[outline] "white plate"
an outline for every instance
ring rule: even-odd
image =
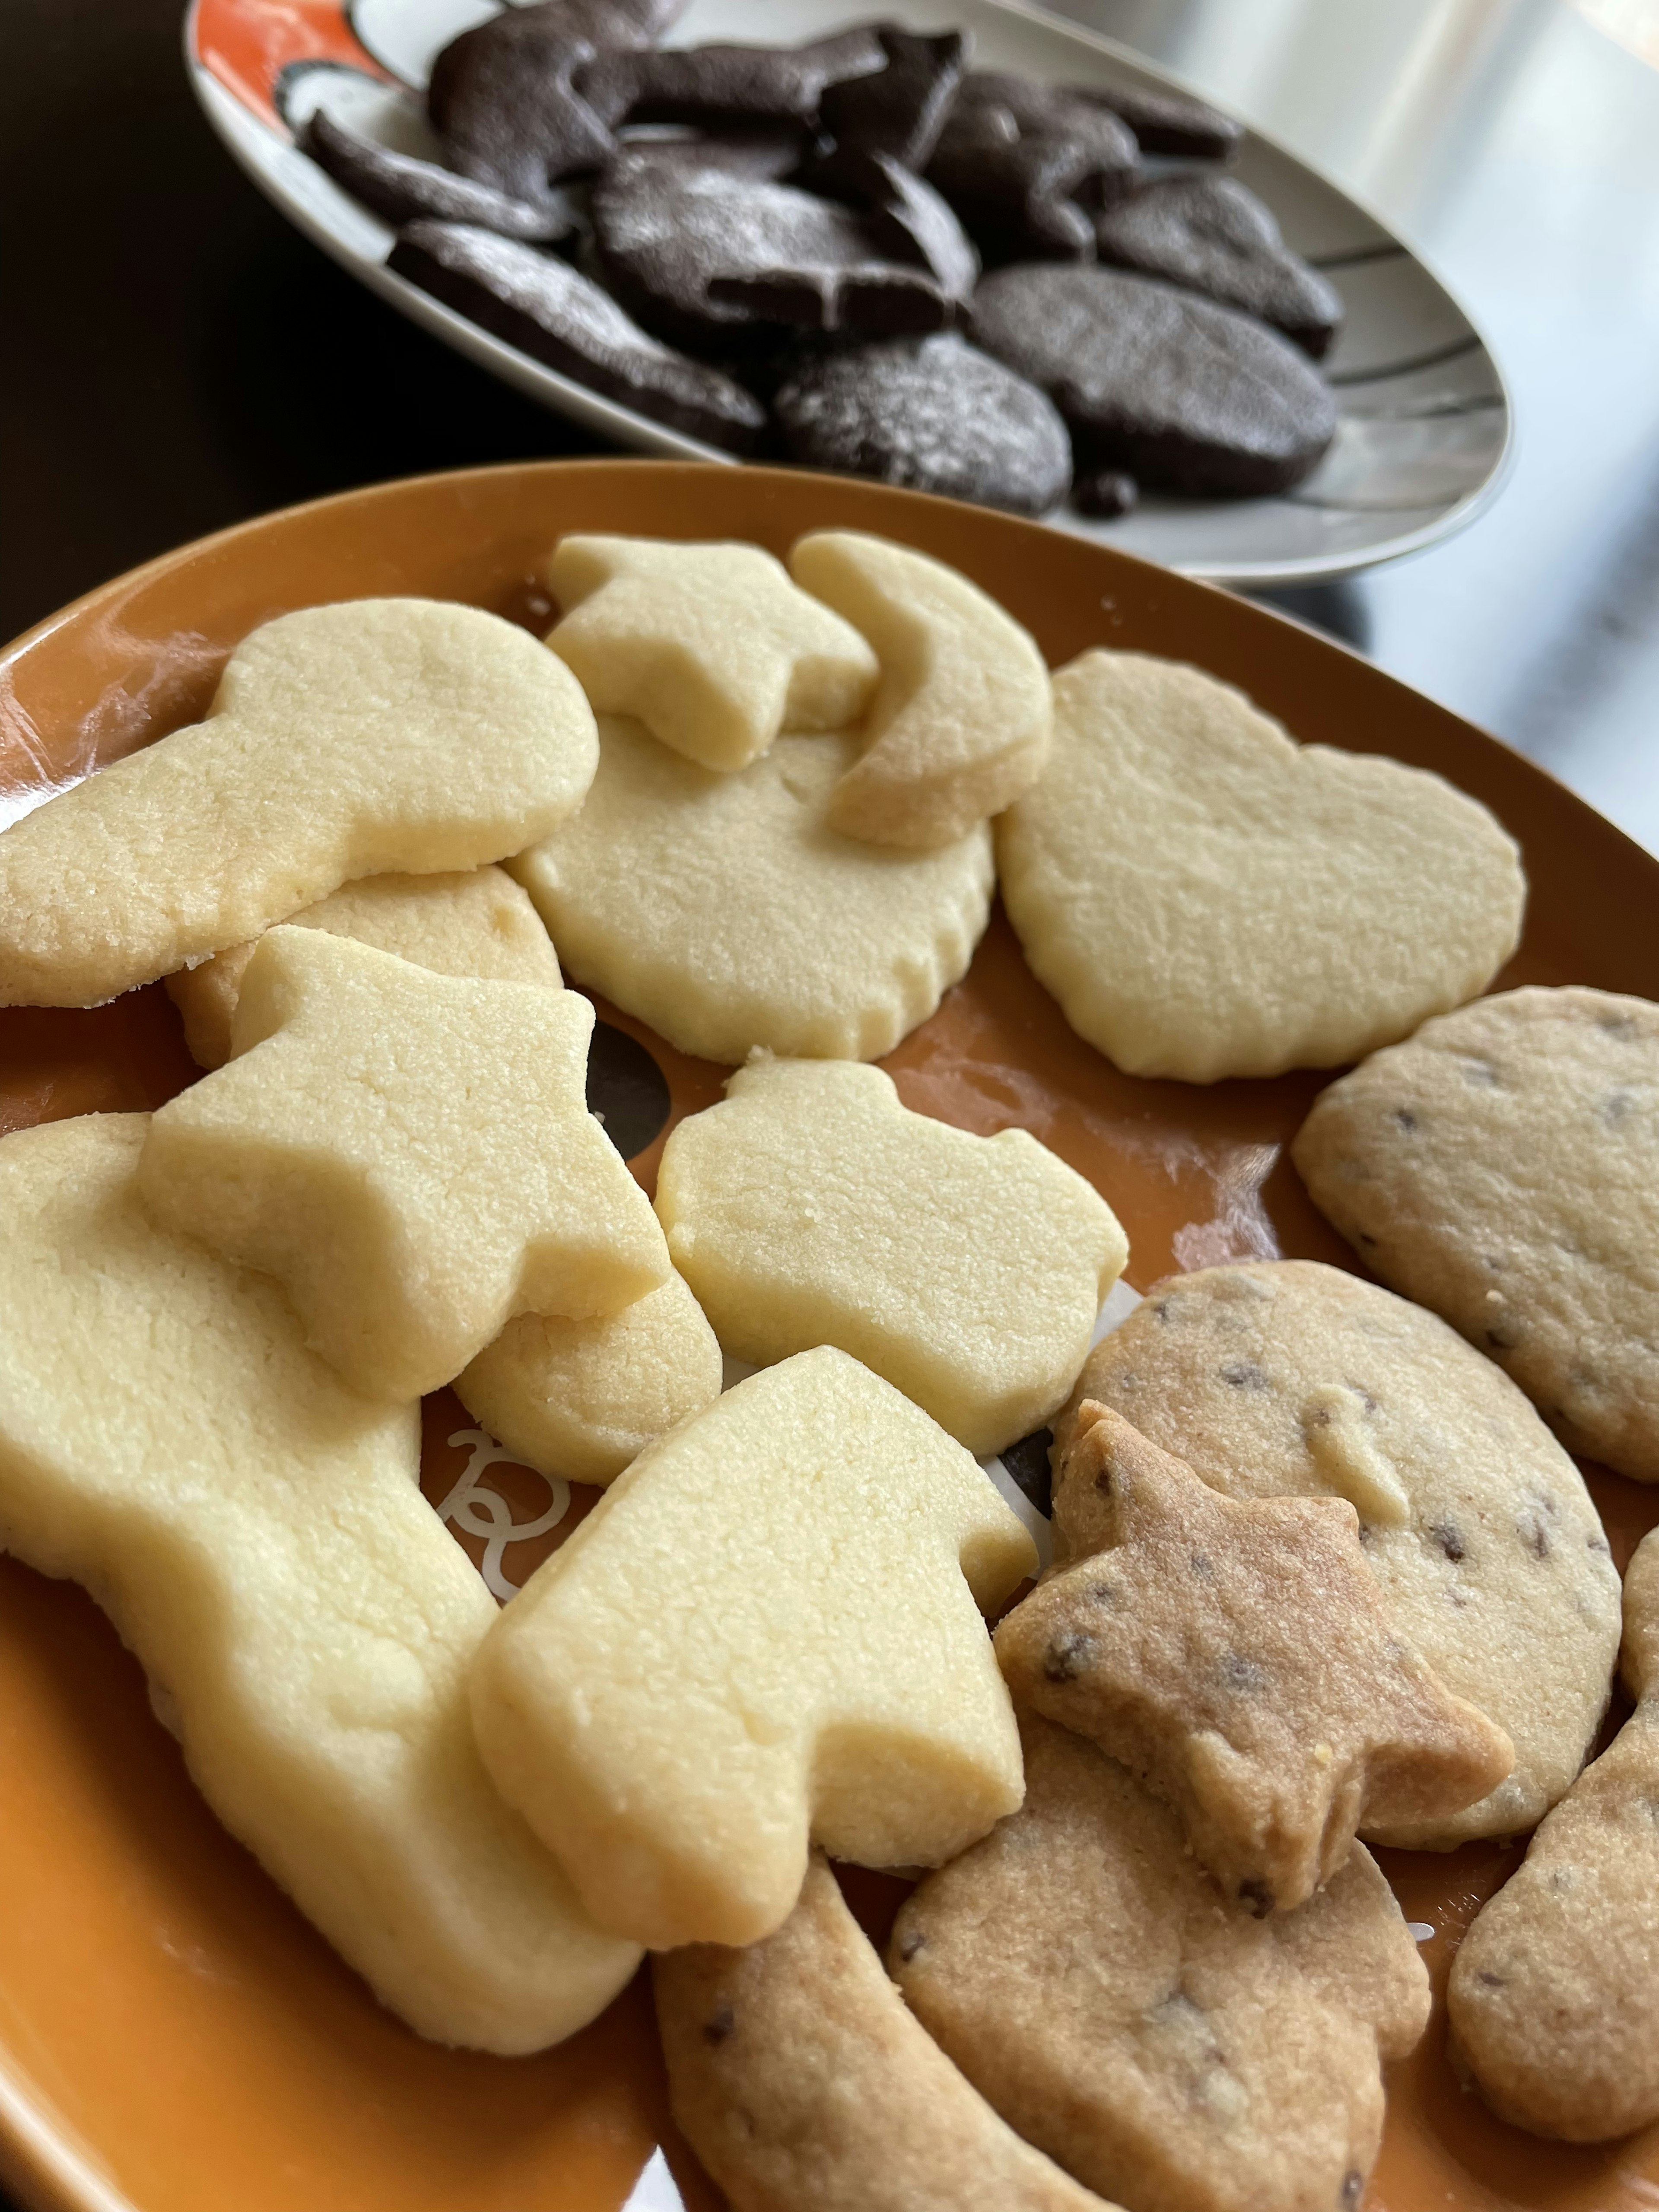
[[[1194,501],[1149,494],[1128,517],[1100,523],[1056,509],[1052,525],[1200,576],[1256,585],[1329,580],[1427,546],[1470,521],[1499,489],[1511,442],[1511,412],[1499,372],[1482,339],[1449,293],[1400,240],[1340,191],[1268,139],[1247,132],[1236,172],[1273,210],[1291,246],[1323,269],[1345,299],[1346,323],[1326,367],[1341,412],[1334,445],[1314,474],[1286,495],[1253,501]],[[267,0],[192,0],[185,35],[191,79],[210,121],[254,183],[314,242],[409,317],[527,394],[624,448],[732,463],[733,459],[588,390],[484,331],[384,266],[393,234],[295,147],[291,131],[319,105],[367,134],[414,152],[434,153],[421,99],[433,55],[460,31],[496,12],[493,0],[316,0],[275,9]],[[1007,0],[902,0],[897,9],[849,6],[848,0],[693,0],[672,42],[735,39],[789,44],[878,12],[918,28],[966,27],[974,34],[976,65],[1050,79],[1182,90],[1179,82],[1098,36]]]

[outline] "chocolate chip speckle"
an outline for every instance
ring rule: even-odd
[[[1265,1389],[1269,1387],[1268,1378],[1265,1372],[1256,1363],[1250,1361],[1235,1361],[1224,1365],[1219,1370],[1222,1380],[1230,1387],[1238,1389]]]
[[[1243,1694],[1255,1694],[1265,1686],[1266,1677],[1262,1669],[1256,1662],[1239,1653],[1231,1652],[1224,1655],[1218,1664],[1217,1674],[1225,1689]]]
[[[1466,1555],[1466,1539],[1458,1526],[1451,1521],[1443,1521],[1430,1527],[1427,1532],[1429,1537],[1443,1552],[1448,1559],[1454,1562],[1462,1561]]]
[[[1362,2198],[1364,2184],[1364,2176],[1357,2170],[1351,2170],[1345,2175],[1338,2197],[1338,2212],[1357,2212]]]
[[[1097,1647],[1095,1638],[1080,1632],[1058,1638],[1050,1646],[1042,1664],[1046,1680],[1057,1684],[1069,1681],[1087,1670],[1092,1663]]]
[[[1473,1087],[1484,1088],[1501,1087],[1498,1072],[1491,1061],[1483,1058],[1472,1056],[1462,1060],[1459,1064],[1465,1082]]]
[[[733,2009],[730,2002],[721,2002],[705,2023],[702,2029],[703,2041],[713,2048],[724,2043],[734,2033],[735,2021]]]
[[[925,1948],[926,1937],[920,1929],[912,1929],[906,1931],[900,1942],[899,1954],[902,1961],[908,1963]]]
[[[1395,1110],[1390,1116],[1391,1121],[1402,1133],[1409,1134],[1415,1132],[1419,1126],[1418,1116],[1409,1109],[1402,1108]]]

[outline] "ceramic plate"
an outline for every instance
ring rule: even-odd
[[[1269,140],[1252,132],[1244,138],[1237,173],[1273,210],[1290,244],[1326,271],[1346,301],[1345,328],[1325,366],[1341,409],[1338,436],[1318,471],[1286,496],[1203,501],[1149,495],[1130,517],[1100,524],[1059,508],[1054,526],[1205,577],[1259,585],[1332,579],[1425,547],[1464,526],[1498,491],[1510,440],[1510,413],[1499,372],[1483,341],[1448,292],[1401,241],[1339,190]],[[421,99],[433,57],[452,37],[496,11],[489,0],[193,0],[185,37],[191,78],[210,120],[246,173],[309,238],[413,319],[520,389],[617,444],[641,452],[731,461],[732,458],[591,392],[495,337],[383,266],[394,234],[297,149],[291,135],[316,106],[403,150],[434,153]],[[1053,79],[1180,88],[1176,80],[1080,27],[1000,0],[904,0],[888,13],[914,27],[971,28],[979,66]],[[858,20],[856,0],[693,0],[672,42],[729,39],[792,43]]]
[[[211,1818],[148,1705],[141,1674],[88,1598],[0,1558],[0,2168],[29,2205],[62,2212],[715,2212],[716,2200],[671,2128],[642,1983],[568,2045],[512,2062],[425,2045],[381,2009]],[[846,526],[882,532],[955,562],[1029,624],[1052,664],[1101,642],[1188,659],[1243,686],[1299,736],[1433,767],[1492,807],[1524,846],[1533,888],[1525,943],[1503,982],[1576,981],[1659,998],[1659,865],[1519,757],[1337,646],[1239,599],[1026,522],[854,481],[789,471],[613,461],[526,465],[385,485],[246,525],[111,583],[0,654],[0,793],[15,816],[62,784],[204,712],[229,647],[283,610],[369,592],[450,596],[544,625],[534,564],[566,530],[754,539],[781,553],[805,529]],[[1100,1187],[1129,1231],[1131,1284],[1237,1256],[1352,1257],[1313,1210],[1284,1154],[1322,1076],[1194,1086],[1124,1078],[1070,1030],[996,917],[963,985],[886,1060],[907,1104],[981,1133],[1024,1126]],[[1650,2212],[1659,2195],[1659,2134],[1589,2151],[1536,2142],[1498,2124],[1451,2078],[1440,2014],[1417,2057],[1396,2071],[1370,2212]],[[91,1011],[0,1011],[0,1132],[91,1110],[155,1109],[194,1077],[173,1008],[158,985]],[[501,1595],[518,1586],[593,1502],[510,1462],[445,1392],[427,1402],[423,1488]],[[680,1055],[615,1008],[601,1005],[592,1094],[647,1188],[672,1121],[715,1100],[726,1071]],[[1516,1851],[1483,1844],[1447,1856],[1381,1854],[1408,1917],[1418,1923],[1437,1990],[1472,1912],[1517,1862]],[[1588,1469],[1620,1565],[1659,1511],[1659,1492]],[[866,1877],[865,1908],[891,1912],[897,1885]]]

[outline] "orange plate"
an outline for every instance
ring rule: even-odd
[[[140,1673],[82,1594],[0,1560],[0,2168],[28,2204],[75,2212],[613,2212],[659,2144],[694,2212],[717,2203],[666,2120],[661,2073],[640,1984],[572,2044],[531,2060],[504,2061],[424,2045],[377,2006],[206,1812],[147,1705]],[[0,661],[0,792],[86,770],[203,713],[227,650],[258,623],[296,606],[383,592],[455,597],[537,623],[549,612],[533,571],[556,538],[571,529],[757,540],[781,553],[805,529],[848,526],[886,533],[956,563],[1030,626],[1054,665],[1098,643],[1180,656],[1241,685],[1302,738],[1388,754],[1441,772],[1492,807],[1524,846],[1533,888],[1526,942],[1503,982],[1576,981],[1659,999],[1659,866],[1527,762],[1340,647],[1238,599],[1042,527],[913,494],[796,472],[638,462],[529,465],[381,486],[243,526],[117,580],[27,635]],[[1283,1157],[1321,1076],[1195,1087],[1126,1079],[1070,1031],[997,917],[963,985],[886,1061],[908,1104],[978,1132],[1024,1126],[1101,1187],[1130,1232],[1133,1283],[1230,1257],[1286,1253],[1352,1264]],[[1599,2151],[1541,2143],[1498,2124],[1449,2075],[1441,2021],[1395,2081],[1370,2212],[1638,2212],[1659,2191],[1659,2131]],[[93,1012],[0,1012],[0,1131],[85,1111],[156,1107],[194,1076],[171,1005],[157,986]],[[494,1527],[545,1521],[560,1501],[524,1468],[486,1475],[454,1399],[429,1401],[424,1486],[470,1525],[475,1559]],[[1426,1951],[1438,1988],[1461,1932],[1516,1855],[1485,1844],[1449,1855],[1383,1855],[1408,1916],[1435,1927]],[[1659,1493],[1589,1469],[1620,1564],[1659,1512]],[[681,1115],[715,1098],[722,1071],[678,1054],[608,1007],[606,1017],[650,1043]],[[514,1583],[567,1533],[593,1494],[580,1492],[553,1531],[495,1550]],[[660,1146],[653,1141],[633,1163],[648,1187]]]

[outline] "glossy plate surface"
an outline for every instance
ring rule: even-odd
[[[672,2130],[642,1985],[570,2045],[530,2060],[501,2061],[426,2046],[383,2012],[207,1813],[147,1703],[141,1674],[86,1597],[0,1559],[0,2173],[29,2205],[61,2212],[714,2212],[715,2200]],[[228,648],[257,623],[289,608],[384,592],[455,597],[544,626],[535,565],[565,530],[750,538],[781,552],[805,529],[840,526],[881,532],[957,563],[1031,628],[1052,664],[1101,642],[1187,658],[1244,687],[1301,738],[1382,752],[1438,770],[1492,806],[1524,845],[1533,889],[1525,945],[1503,981],[1583,981],[1659,999],[1659,863],[1497,742],[1311,631],[1227,594],[1030,524],[874,486],[787,471],[618,461],[529,465],[394,483],[267,518],[181,550],[96,592],[0,655],[0,810],[19,814],[57,785],[201,714]],[[1256,1255],[1352,1260],[1307,1200],[1283,1151],[1323,1078],[1310,1074],[1200,1088],[1124,1078],[1070,1031],[997,917],[965,981],[887,1061],[907,1104],[978,1132],[1024,1126],[1103,1188],[1131,1237],[1130,1282],[1143,1291],[1170,1269]],[[1396,2071],[1370,2212],[1650,2212],[1659,2197],[1659,2133],[1594,2151],[1537,2142],[1496,2122],[1450,2076],[1439,2015],[1417,2057]],[[0,1132],[85,1111],[155,1108],[194,1077],[173,1007],[158,985],[92,1012],[0,1011]],[[504,1460],[447,1392],[428,1401],[422,1486],[499,1591],[518,1585],[592,1503]],[[623,1147],[648,1188],[671,1121],[716,1098],[725,1071],[682,1056],[605,1006],[594,1076]],[[1516,1852],[1480,1844],[1449,1856],[1382,1854],[1408,1918],[1421,1923],[1437,1988],[1474,1910],[1516,1863]],[[1589,1469],[1620,1564],[1659,1513],[1659,1492]],[[866,1881],[863,1903],[890,1911],[896,1886]]]
[[[1248,501],[1194,501],[1149,495],[1131,516],[1102,524],[1059,508],[1054,526],[1203,577],[1262,583],[1328,580],[1424,547],[1465,525],[1498,490],[1510,441],[1510,411],[1498,366],[1461,307],[1401,241],[1335,186],[1264,137],[1247,133],[1237,173],[1273,210],[1290,244],[1323,269],[1345,298],[1347,319],[1326,368],[1341,409],[1338,438],[1316,473],[1285,496]],[[434,153],[422,97],[434,54],[455,34],[495,13],[495,0],[192,0],[185,40],[191,80],[210,122],[248,175],[315,243],[410,318],[519,389],[619,445],[645,453],[722,459],[726,456],[598,395],[494,337],[382,265],[394,234],[296,149],[292,133],[319,105],[359,130],[410,152]],[[904,0],[887,14],[916,28],[970,28],[979,66],[1049,79],[1170,88],[1176,81],[1093,33],[1007,0]],[[792,43],[860,19],[856,0],[693,0],[671,43],[727,39]]]

